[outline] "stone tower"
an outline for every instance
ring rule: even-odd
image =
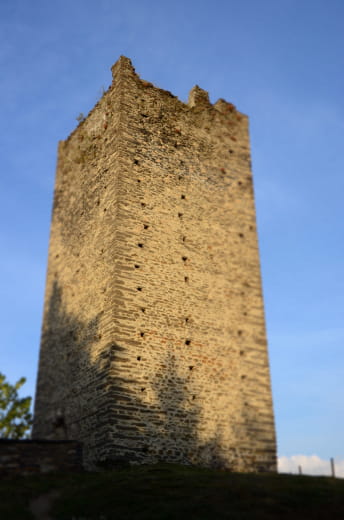
[[[196,86],[191,91],[187,105],[168,92],[138,78],[129,59],[121,57],[113,68],[113,83],[88,116],[65,141],[60,142],[57,170],[33,433],[34,438],[63,438],[81,440],[84,445],[85,466],[89,468],[129,461],[133,463],[152,463],[162,461],[230,468],[236,471],[274,471],[276,467],[276,447],[260,273],[247,118],[223,99],[210,105],[207,92]]]

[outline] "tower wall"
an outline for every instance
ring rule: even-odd
[[[223,99],[211,106],[206,92],[194,86],[187,104],[138,77],[128,59],[122,57],[113,68],[113,84],[89,115],[59,148],[40,361],[35,410],[34,436],[46,438],[66,437],[83,441],[86,465],[91,468],[102,461],[109,464],[124,460],[138,463],[163,461],[219,466],[241,471],[276,470],[276,450],[252,182],[247,118]]]

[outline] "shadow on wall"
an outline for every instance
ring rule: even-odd
[[[92,470],[96,467],[110,467],[128,462],[145,463],[167,462],[202,465],[219,468],[230,468],[228,453],[223,456],[219,439],[213,438],[205,443],[200,441],[201,406],[190,392],[190,381],[181,376],[175,353],[167,351],[157,365],[166,367],[164,372],[157,370],[151,379],[146,379],[144,388],[141,380],[130,378],[130,365],[123,378],[123,360],[131,356],[130,345],[120,345],[112,342],[102,343],[103,338],[100,333],[101,311],[86,323],[67,311],[63,301],[63,289],[55,281],[52,292],[42,338],[41,362],[36,399],[33,438],[70,439],[81,441],[83,445],[85,467]],[[148,389],[152,398],[148,401],[143,397]]]
[[[40,438],[57,439],[79,439],[80,431],[78,417],[83,417],[93,404],[86,402],[91,393],[88,387],[91,383],[96,387],[97,377],[97,371],[89,362],[89,354],[93,345],[99,340],[98,330],[99,326],[100,313],[86,323],[67,311],[63,301],[64,290],[55,279],[52,289],[48,307],[43,326],[41,342],[40,362],[36,395],[34,420],[32,437],[36,439]]]

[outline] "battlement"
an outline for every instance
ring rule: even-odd
[[[246,115],[238,111],[233,104],[221,98],[212,105],[210,101],[208,92],[196,85],[190,89],[188,102],[184,103],[169,91],[162,89],[143,79],[137,74],[129,58],[121,56],[115,64],[111,68],[113,80],[109,90],[105,92],[102,98],[90,112],[89,116],[104,103],[104,99],[108,99],[108,92],[114,89],[121,91],[123,83],[128,87],[130,83],[135,86],[137,90],[143,89],[145,94],[152,95],[152,90],[166,99],[171,98],[178,110],[183,110],[187,111],[192,109],[191,113],[203,111],[203,117],[208,116],[208,122],[211,124],[219,111],[222,115],[221,123],[225,126],[231,127],[230,130],[234,131],[235,123],[243,120],[247,123],[248,119]],[[85,122],[80,121],[79,126]]]
[[[133,463],[164,461],[224,467],[239,471],[276,470],[276,449],[258,251],[247,117],[222,98],[212,105],[207,92],[196,86],[191,89],[187,103],[139,78],[129,59],[122,56],[112,68],[113,83],[97,104],[69,137],[60,143],[55,188],[34,428],[35,438],[76,439],[84,444],[85,465],[91,468],[126,461]]]
[[[212,105],[209,100],[209,96],[208,92],[202,89],[197,84],[192,88],[189,94],[189,99],[187,104],[184,103],[168,91],[158,88],[148,81],[142,80],[135,70],[130,59],[122,55],[117,62],[112,67],[113,83],[117,81],[121,81],[122,78],[130,78],[139,83],[145,88],[153,88],[159,90],[160,93],[164,93],[173,98],[180,103],[191,108],[199,108],[203,107],[206,109],[211,109],[211,107],[218,109],[223,113],[235,111],[235,107],[230,103],[228,103],[224,100],[219,100],[216,104]],[[221,107],[226,107],[225,109]]]

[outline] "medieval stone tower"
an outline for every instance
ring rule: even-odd
[[[170,93],[140,79],[127,58],[121,57],[113,68],[113,83],[88,116],[66,140],[60,142],[51,232],[43,327],[35,407],[33,438],[67,438],[83,441],[86,467],[115,464],[123,460],[138,463],[164,461],[228,468],[238,471],[274,471],[276,467],[276,448],[260,274],[247,118],[223,99],[211,105],[207,93],[196,86],[191,90],[188,104],[183,103]]]

